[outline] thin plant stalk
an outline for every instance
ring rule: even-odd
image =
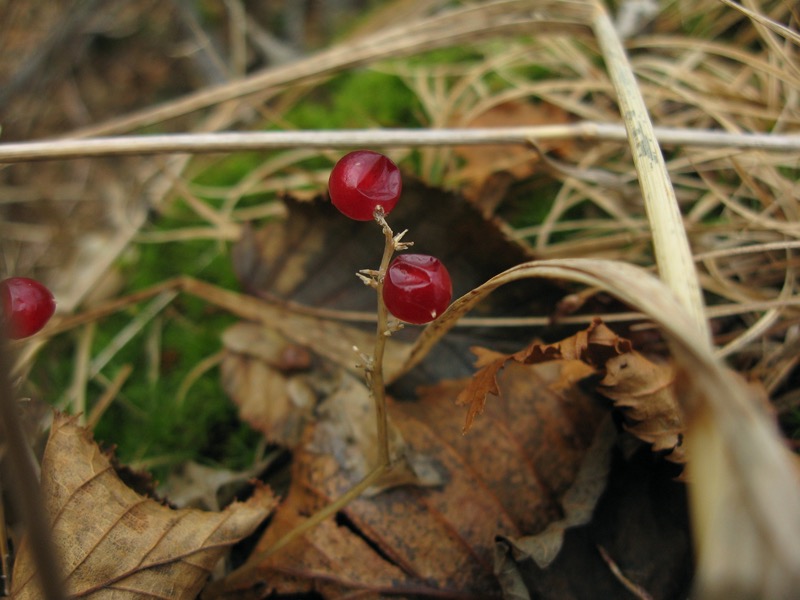
[[[704,312],[703,296],[679,206],[644,99],[620,39],[604,6],[596,0],[592,22],[593,29],[607,65],[608,72],[617,93],[620,111],[629,137],[629,143],[652,233],[653,247],[660,276],[670,288],[694,320],[699,331],[705,332],[706,343],[711,346],[710,332]]]
[[[230,575],[226,580],[228,584],[246,579],[251,569],[256,568],[261,562],[317,526],[323,521],[335,514],[375,484],[392,469],[393,463],[389,447],[388,416],[383,368],[383,362],[387,338],[397,329],[389,324],[389,315],[383,299],[384,279],[394,252],[408,248],[412,242],[400,242],[406,232],[395,235],[386,220],[382,208],[375,208],[375,220],[382,230],[385,240],[381,262],[378,270],[363,270],[358,275],[365,283],[377,291],[377,321],[374,350],[371,357],[363,356],[365,374],[375,409],[378,446],[378,456],[377,465],[359,482],[346,492],[278,539],[274,544],[250,558],[246,565]]]
[[[10,163],[81,158],[154,155],[182,153],[197,154],[245,151],[260,151],[297,148],[320,149],[363,147],[385,148],[396,147],[424,147],[479,145],[528,145],[531,140],[538,142],[561,140],[624,142],[628,140],[624,126],[613,123],[583,121],[577,123],[511,127],[422,129],[418,128],[234,132],[135,135],[82,139],[60,139],[5,143],[0,144],[0,163]],[[800,136],[789,134],[761,133],[740,133],[686,128],[652,127],[655,138],[661,145],[735,149],[754,149],[777,152],[795,152],[800,150]]]
[[[300,525],[294,528],[276,541],[273,545],[252,557],[248,563],[250,565],[257,565],[296,539],[314,528],[322,522],[336,513],[358,497],[378,481],[389,470],[389,463],[378,465],[371,471],[358,483],[351,488],[345,493],[310,517]],[[231,575],[229,581],[234,581],[239,577],[245,577],[246,567],[238,572]]]
[[[42,595],[45,600],[61,600],[65,598],[61,565],[52,536],[50,521],[44,504],[34,463],[22,428],[10,379],[10,357],[5,332],[0,329],[0,437],[5,441],[5,461],[9,478],[14,484],[8,486],[8,490],[25,528]]]
[[[388,324],[388,312],[383,301],[384,278],[395,249],[396,242],[393,233],[382,214],[376,214],[376,220],[381,227],[385,238],[385,244],[382,259],[376,279],[377,303],[377,320],[375,346],[368,376],[370,387],[370,393],[374,403],[377,422],[378,458],[379,465],[389,466],[391,459],[389,449],[388,418],[385,395],[385,387],[383,371],[383,365],[386,342],[387,337],[391,334]]]

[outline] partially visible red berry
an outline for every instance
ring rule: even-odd
[[[360,221],[372,220],[376,207],[381,206],[385,215],[390,213],[395,206],[402,192],[402,181],[399,169],[388,157],[374,151],[361,150],[348,153],[338,161],[331,172],[329,179],[329,193],[332,202],[340,212],[352,219]]]
[[[11,277],[0,282],[0,296],[2,300],[3,316],[5,323],[6,332],[11,339],[18,339],[30,336],[41,330],[53,315],[56,305],[52,293],[43,285],[35,280],[22,277]]]
[[[436,257],[420,254],[400,254],[392,261],[385,276],[383,288],[383,296],[386,307],[391,314],[402,321],[415,324],[423,324],[432,321],[446,309],[450,302],[452,294],[451,278],[445,266]]]

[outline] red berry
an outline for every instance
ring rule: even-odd
[[[384,280],[383,295],[385,306],[391,314],[402,321],[415,324],[423,324],[432,321],[446,309],[452,296],[452,285],[448,271],[438,259],[432,256],[419,254],[401,254],[396,257],[389,266]]]
[[[0,296],[2,300],[3,313],[8,335],[11,339],[18,339],[30,336],[41,330],[52,316],[55,310],[55,301],[51,292],[44,286],[36,280],[20,277],[11,277],[0,282]]]
[[[374,151],[360,150],[347,154],[336,163],[329,177],[329,193],[332,202],[340,212],[354,220],[363,221],[372,220],[376,207],[381,206],[385,215],[390,213],[399,199],[402,188],[401,176],[398,167],[387,157]]]

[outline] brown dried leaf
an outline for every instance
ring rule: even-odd
[[[605,376],[598,386],[597,391],[614,401],[615,406],[623,408],[626,417],[629,421],[628,430],[640,439],[652,445],[654,451],[669,451],[667,458],[674,462],[685,463],[684,450],[681,446],[681,438],[686,429],[682,411],[677,401],[675,390],[675,368],[669,363],[657,364],[649,360],[634,350],[608,360],[605,365]]]
[[[258,324],[242,322],[231,326],[223,335],[223,343],[226,349],[221,366],[222,379],[225,390],[239,408],[240,417],[256,430],[261,431],[268,440],[293,448],[299,441],[301,433],[316,403],[316,395],[300,375],[294,375],[289,372],[306,369],[312,364],[310,354],[305,348],[289,342],[279,333]]]
[[[401,590],[406,585],[410,594],[425,592],[424,586],[411,587],[403,570],[372,550],[365,539],[357,535],[349,528],[329,520],[317,526],[312,534],[301,538],[280,551],[280,556],[258,571],[241,580],[223,581],[224,588],[214,590],[213,598],[266,598],[272,589],[279,589],[285,595],[296,594],[300,597],[312,590],[324,598],[342,597],[345,590],[359,590],[358,598],[378,598],[383,590]],[[321,507],[318,498],[314,498],[312,491],[293,486],[286,500],[286,508],[276,513],[269,530],[288,531],[306,518],[308,514],[298,514],[293,507]]]
[[[515,560],[533,559],[539,567],[546,568],[553,562],[562,547],[564,534],[567,529],[588,523],[591,519],[598,500],[605,488],[610,466],[612,448],[616,441],[617,435],[611,419],[607,419],[600,429],[572,485],[563,498],[564,518],[549,524],[545,530],[535,535],[516,539],[504,538],[515,549]]]
[[[561,379],[561,363],[553,362],[540,365],[510,364],[499,377],[502,399],[487,406],[486,415],[465,439],[451,406],[464,381],[445,382],[426,389],[418,401],[392,403],[390,409],[393,422],[404,439],[407,455],[421,458],[446,483],[438,487],[403,486],[352,503],[340,513],[337,528],[330,522],[268,559],[251,563],[249,577],[241,573],[226,591],[235,596],[256,585],[265,585],[261,593],[299,593],[314,589],[331,598],[357,592],[375,598],[381,593],[432,594],[442,597],[494,597],[500,592],[492,568],[496,534],[515,536],[538,531],[562,515],[561,500],[572,483],[606,411],[575,388],[553,391],[553,383]],[[346,440],[338,440],[339,449],[319,447],[323,425],[309,428],[307,441],[296,452],[291,490],[256,551],[256,556],[292,527],[351,487],[362,475],[347,458]]]
[[[564,518],[549,524],[545,530],[535,535],[517,539],[504,538],[518,551],[517,560],[532,558],[540,568],[547,568],[558,555],[564,540],[564,534],[567,529],[588,523],[591,519],[596,504],[606,486],[606,481],[611,463],[611,450],[617,438],[617,433],[610,418],[598,429],[598,433],[572,485],[563,498]]]
[[[674,368],[669,364],[656,364],[633,350],[631,342],[617,335],[599,320],[595,320],[587,329],[554,344],[533,343],[521,351],[506,355],[479,348],[472,349],[478,357],[475,364],[479,369],[457,399],[457,404],[468,406],[464,432],[470,429],[476,416],[482,412],[488,395],[498,395],[495,376],[510,360],[529,364],[552,360],[565,361],[562,380],[556,385],[569,386],[599,371],[605,375],[597,387],[597,391],[614,401],[615,406],[624,409],[628,430],[641,440],[652,445],[655,452],[668,451],[667,459],[679,463],[685,462],[684,452],[680,445],[685,426],[682,412],[676,399],[674,385]]]
[[[123,484],[114,471],[107,456],[100,451],[88,431],[78,426],[73,418],[59,415],[55,418],[42,463],[42,486],[47,509],[53,524],[54,541],[64,568],[66,593],[72,596],[112,598],[163,597],[190,599],[196,597],[213,567],[229,546],[250,534],[271,511],[276,502],[269,488],[259,487],[248,502],[234,504],[218,514],[189,509],[172,510],[134,492]],[[23,540],[13,571],[12,595],[17,599],[41,598],[27,541]]]
[[[800,485],[794,462],[773,417],[764,411],[751,389],[731,373],[709,347],[704,332],[663,282],[637,267],[621,262],[596,259],[555,259],[520,264],[496,276],[455,301],[438,319],[429,325],[417,339],[401,370],[391,375],[397,377],[413,368],[464,314],[505,284],[531,278],[559,278],[606,290],[622,302],[643,312],[658,326],[673,351],[672,357],[685,381],[679,400],[688,417],[685,440],[690,458],[688,476],[694,483],[689,487],[698,562],[697,596],[729,597],[734,590],[749,597],[789,597],[800,585]]]
[[[468,385],[459,396],[456,403],[468,407],[464,430],[465,434],[471,428],[475,418],[483,412],[487,395],[498,395],[496,381],[497,374],[510,360],[526,364],[540,363],[552,360],[574,361],[567,369],[563,371],[564,378],[558,385],[566,387],[594,373],[595,369],[602,368],[609,357],[630,351],[631,343],[627,340],[621,338],[599,320],[594,320],[587,329],[561,341],[553,344],[532,343],[527,347],[515,353],[506,355],[477,347],[471,349],[478,356],[474,366],[479,368]]]
[[[464,434],[471,428],[475,418],[483,413],[487,395],[499,396],[500,392],[497,383],[497,375],[507,362],[512,359],[513,355],[506,355],[478,347],[473,347],[472,351],[476,356],[475,366],[480,368],[472,378],[469,385],[459,394],[455,401],[458,406],[469,406],[463,430]]]

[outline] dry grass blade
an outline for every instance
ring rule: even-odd
[[[0,144],[0,163],[7,163],[80,158],[186,153],[192,154],[301,148],[314,149],[365,147],[405,147],[487,145],[491,144],[528,145],[530,140],[547,141],[583,139],[589,141],[626,141],[625,128],[615,124],[585,121],[576,123],[538,126],[456,129],[452,128],[422,129],[245,132],[229,132],[112,137],[77,140],[56,140]],[[660,145],[752,149],[780,152],[800,151],[800,136],[793,135],[732,133],[674,128],[656,127],[653,132]]]
[[[689,487],[698,560],[697,590],[702,598],[761,597],[790,597],[800,584],[800,479],[776,427],[746,383],[733,375],[714,354],[686,310],[664,284],[639,268],[620,262],[585,259],[565,259],[527,263],[507,270],[454,302],[449,309],[420,336],[401,372],[416,364],[433,344],[482,299],[502,285],[525,278],[540,277],[570,280],[605,290],[641,312],[658,324],[671,344],[673,357],[686,379],[687,390],[683,397],[689,427],[687,432]]]
[[[800,45],[800,35],[794,31],[756,11],[741,5],[731,0],[720,0],[727,5],[745,14],[754,21],[768,28],[796,44]]]
[[[599,2],[595,2],[593,26],[618,96],[621,111],[628,133],[634,162],[648,215],[659,273],[694,318],[698,331],[707,331],[705,345],[709,345],[710,339],[703,309],[703,299],[680,209],[640,90],[617,33],[605,9]]]
[[[202,90],[179,100],[76,132],[71,136],[83,138],[122,132],[164,121],[230,100],[342,70],[356,67],[386,58],[395,58],[460,43],[471,42],[500,34],[529,33],[533,31],[587,33],[588,4],[578,1],[550,1],[537,3],[534,9],[525,0],[501,0],[480,5],[456,9],[376,33],[348,44],[339,45],[309,58],[255,74],[242,80]]]

